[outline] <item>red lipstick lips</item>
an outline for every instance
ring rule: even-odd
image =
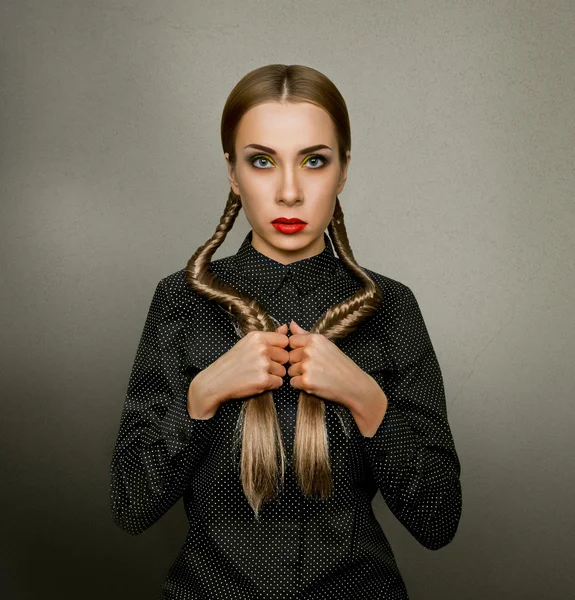
[[[304,229],[307,224],[301,220],[297,218],[287,218],[281,217],[272,221],[272,225],[279,231],[286,234],[291,234],[295,233]]]

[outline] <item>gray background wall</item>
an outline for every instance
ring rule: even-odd
[[[452,544],[434,553],[420,546],[394,518],[379,495],[374,504],[413,599],[463,598],[468,600],[565,598],[575,593],[571,541],[575,526],[574,454],[575,262],[574,155],[575,125],[575,5],[568,0],[475,2],[467,1],[257,2],[158,0],[0,0],[0,197],[2,453],[2,596],[9,598],[158,598],[161,583],[184,540],[187,524],[181,503],[141,536],[132,537],[113,526],[108,507],[109,464],[132,362],[155,285],[162,277],[179,269],[215,229],[229,191],[218,126],[225,98],[240,77],[253,68],[273,62],[308,64],[330,76],[347,100],[352,122],[352,162],[342,201],[352,246],[361,264],[410,285],[418,298],[443,370],[450,420],[462,464],[464,507],[458,534]],[[249,227],[243,215],[215,258],[234,253]]]

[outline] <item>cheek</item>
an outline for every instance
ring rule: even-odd
[[[274,186],[274,182],[272,177],[267,177],[263,174],[251,173],[248,170],[237,175],[238,184],[246,196],[253,197],[256,202],[258,198],[265,197],[269,197],[269,192]]]
[[[332,214],[335,203],[335,198],[337,191],[337,181],[331,177],[329,178],[318,178],[314,181],[309,181],[304,190],[306,198],[315,205],[316,205],[317,209],[326,213]]]
[[[246,185],[240,185],[241,196],[242,200],[242,208],[246,216],[251,222],[258,221],[266,221],[269,215],[270,206],[274,206],[269,202],[269,198],[276,197],[271,193],[267,193],[258,186],[248,184]]]
[[[308,191],[312,192],[318,196],[325,197],[331,196],[337,188],[338,180],[337,174],[334,170],[324,174],[320,177],[318,176],[309,178],[305,181],[305,185]]]

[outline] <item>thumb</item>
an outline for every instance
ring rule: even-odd
[[[276,328],[276,332],[282,333],[286,333],[287,331],[287,324],[284,324]]]
[[[293,320],[292,320],[290,324],[290,328],[292,332],[298,334],[309,333],[308,331],[304,329],[298,324]]]

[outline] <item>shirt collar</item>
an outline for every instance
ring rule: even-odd
[[[234,256],[234,271],[238,277],[257,283],[257,288],[267,294],[273,294],[280,288],[286,278],[291,278],[294,284],[299,290],[301,295],[306,295],[314,290],[329,278],[334,276],[338,265],[338,259],[335,254],[329,236],[324,231],[325,248],[321,253],[285,265],[268,257],[257,250],[251,244],[253,231],[251,229],[244,239],[238,251]]]

